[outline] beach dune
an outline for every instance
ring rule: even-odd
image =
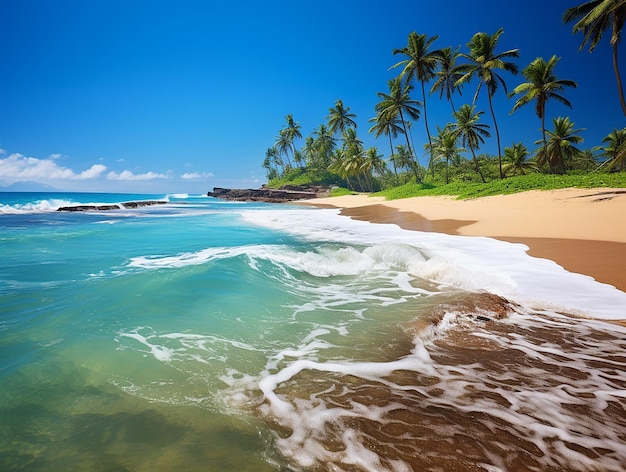
[[[626,189],[599,188],[595,189],[570,189],[544,191],[538,190],[509,195],[502,195],[461,200],[445,196],[412,198],[392,200],[360,194],[311,200],[306,203],[318,206],[329,206],[341,208],[344,215],[371,222],[396,224],[406,229],[470,236],[484,236],[527,245],[531,256],[550,259],[570,271],[589,275],[598,281],[612,285],[626,292],[626,194]]]

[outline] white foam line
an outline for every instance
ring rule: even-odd
[[[569,272],[552,261],[527,256],[528,246],[482,237],[454,236],[445,234],[404,230],[395,225],[364,222],[341,216],[338,209],[317,209],[295,208],[276,210],[252,210],[242,211],[243,218],[252,223],[286,232],[311,241],[339,241],[354,244],[406,244],[417,248],[426,255],[426,263],[411,268],[416,276],[423,277],[432,281],[470,291],[485,291],[505,297],[524,305],[606,319],[625,319],[626,294],[612,286],[594,281],[591,277]]]

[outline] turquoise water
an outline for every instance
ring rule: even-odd
[[[0,470],[417,470],[412,458],[429,456],[444,429],[434,428],[428,442],[402,455],[398,445],[406,443],[406,433],[386,432],[396,411],[407,409],[415,419],[428,412],[411,410],[427,398],[453,416],[467,408],[466,400],[452,391],[462,373],[475,389],[485,388],[475,364],[447,363],[434,357],[445,338],[469,328],[457,316],[473,320],[468,336],[484,344],[504,342],[509,333],[492,340],[494,331],[475,321],[477,313],[494,318],[494,307],[461,308],[469,293],[484,292],[515,300],[517,309],[502,302],[511,315],[499,327],[516,323],[534,334],[538,315],[561,336],[564,329],[575,339],[579,329],[611,342],[582,344],[567,355],[572,369],[590,373],[583,381],[575,375],[550,388],[570,383],[578,404],[587,392],[607,391],[588,414],[611,439],[598,444],[583,440],[574,450],[605,451],[601,470],[615,470],[626,454],[619,442],[626,437],[626,419],[606,407],[626,409],[624,386],[626,330],[599,322],[574,323],[558,314],[562,307],[602,318],[620,318],[626,294],[525,255],[524,247],[481,238],[463,238],[403,231],[395,227],[350,221],[333,211],[286,205],[229,203],[202,196],[4,193],[0,200]],[[536,464],[575,470],[543,429],[516,430],[532,413],[518,411],[518,418],[494,414],[541,452],[533,455]],[[161,199],[167,204],[99,212],[55,212],[59,206]],[[515,349],[535,360],[554,339],[534,340],[530,333],[524,342],[514,335],[501,350]],[[475,458],[469,453],[461,459],[480,466],[523,471],[492,455]],[[536,388],[537,410],[562,403],[540,386]],[[516,400],[498,390],[503,398],[484,410],[510,409]],[[578,432],[577,415],[569,418],[549,427]],[[448,447],[434,461],[458,461],[459,447]],[[451,306],[435,329],[429,320],[442,305]],[[537,365],[514,374],[536,379]],[[509,383],[513,371],[502,368],[502,385]],[[590,372],[604,364],[608,374],[599,378]],[[469,345],[445,348],[448,358],[457,349],[469,350]],[[395,378],[398,372],[411,373],[411,380]],[[453,395],[445,401],[438,389]],[[485,435],[484,444],[498,440]]]

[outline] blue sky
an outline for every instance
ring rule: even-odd
[[[607,37],[592,54],[579,50],[581,39],[559,20],[564,10],[581,0],[488,0],[462,1],[356,0],[278,1],[0,0],[2,46],[0,50],[0,187],[19,181],[36,181],[67,191],[204,193],[215,186],[257,188],[266,181],[262,162],[267,148],[273,144],[288,112],[292,114],[306,136],[322,123],[338,98],[357,115],[358,133],[368,147],[375,145],[385,154],[389,154],[387,139],[376,140],[367,133],[379,91],[387,91],[387,81],[399,72],[388,68],[400,59],[391,52],[405,46],[410,31],[440,36],[433,47],[464,46],[475,32],[505,30],[498,50],[520,48],[519,71],[538,56],[562,58],[555,71],[559,78],[575,80],[579,86],[564,93],[573,105],[572,111],[557,102],[548,102],[548,124],[554,116],[569,116],[583,132],[584,148],[598,145],[607,133],[626,124],[619,106]],[[494,99],[503,146],[522,141],[532,150],[541,126],[531,104],[510,115],[514,101],[500,91]],[[434,95],[427,98],[431,129],[451,121],[450,104]],[[476,85],[471,82],[455,100],[457,106],[471,101]],[[426,142],[423,118],[413,126],[415,143]],[[524,79],[520,76],[505,75],[510,91]],[[491,124],[486,101],[478,100],[486,123]],[[497,153],[494,138],[483,146],[480,151]]]

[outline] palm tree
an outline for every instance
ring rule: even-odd
[[[329,109],[329,116],[326,118],[328,122],[328,126],[331,133],[334,134],[338,131],[342,133],[349,127],[358,127],[354,119],[357,116],[353,113],[350,113],[350,107],[344,107],[342,100],[338,99],[335,104],[335,107]]]
[[[331,153],[329,157],[329,162],[327,170],[337,175],[341,178],[346,180],[347,184],[350,189],[353,189],[353,187],[349,177],[350,177],[350,170],[346,166],[346,157],[345,152],[341,149],[335,149]]]
[[[456,112],[453,115],[456,120],[452,125],[452,131],[458,140],[460,138],[463,146],[470,149],[475,169],[481,178],[482,182],[486,182],[478,161],[475,152],[479,147],[481,143],[484,143],[484,138],[491,136],[488,130],[489,126],[478,122],[481,116],[484,112],[481,111],[477,112],[474,105],[469,105],[465,104]]]
[[[392,66],[392,68],[403,66],[400,77],[406,77],[407,83],[414,79],[420,82],[422,91],[422,100],[424,112],[424,121],[429,144],[432,146],[432,142],[428,124],[425,88],[425,83],[435,77],[435,71],[439,61],[440,53],[438,50],[429,50],[432,44],[439,36],[428,38],[426,34],[419,34],[413,32],[409,34],[407,47],[400,49],[394,49],[393,54],[402,54],[408,58],[403,60]]]
[[[476,75],[480,81],[473,102],[475,103],[483,83],[487,89],[489,105],[495,128],[498,150],[500,178],[504,177],[502,169],[502,157],[499,130],[494,112],[492,98],[500,85],[504,88],[504,92],[508,94],[506,83],[497,71],[502,70],[517,74],[518,70],[517,65],[505,59],[519,57],[519,50],[514,48],[498,54],[495,51],[500,37],[505,31],[501,28],[492,35],[482,32],[476,33],[468,44],[470,54],[460,54],[471,62],[463,67],[465,73],[457,83],[462,85]]]
[[[439,68],[435,73],[436,79],[431,88],[430,94],[439,91],[441,100],[444,94],[451,105],[453,114],[456,110],[452,98],[453,93],[458,90],[460,95],[460,85],[456,84],[462,76],[462,66],[457,65],[456,61],[459,56],[458,47],[453,51],[451,47],[447,47],[440,50],[438,60],[439,64]]]
[[[287,114],[285,118],[287,122],[287,126],[286,129],[288,137],[292,144],[293,149],[295,139],[301,139],[302,137],[301,131],[301,126],[296,122],[291,114]]]
[[[372,175],[373,171],[383,176],[386,170],[386,165],[382,155],[378,151],[376,147],[370,147],[365,152],[363,161],[362,170],[366,177],[366,179],[369,185],[369,191],[374,191],[374,185]]]
[[[416,174],[415,166],[415,162],[412,154],[407,146],[403,145],[396,145],[396,152],[392,155],[391,159],[395,167],[402,169],[406,169],[413,170]]]
[[[408,152],[413,156],[415,156],[410,143],[406,124],[405,113],[410,118],[414,120],[419,119],[420,113],[419,108],[422,104],[419,101],[411,99],[410,94],[413,87],[409,84],[403,85],[400,77],[388,81],[389,93],[378,92],[378,96],[380,100],[375,107],[377,114],[383,116],[387,119],[391,120],[399,118],[407,141]]]
[[[445,171],[446,183],[449,183],[449,166],[451,161],[456,162],[464,149],[457,146],[458,140],[458,135],[454,132],[451,124],[447,124],[443,129],[438,128],[438,134],[433,141],[433,148],[430,150],[431,154],[431,161],[439,159],[445,159]]]
[[[592,52],[600,41],[605,31],[611,29],[610,43],[612,47],[613,57],[613,67],[616,78],[620,103],[623,112],[626,116],[626,104],[618,62],[618,45],[620,41],[621,33],[626,17],[626,0],[592,0],[566,10],[563,15],[562,19],[565,24],[574,21],[573,29],[574,33],[582,31],[584,36],[580,47],[581,51],[585,44],[589,44],[589,52]]]
[[[284,174],[285,169],[284,167],[284,163],[276,146],[273,146],[266,149],[266,158],[269,162],[275,166],[276,172],[278,172],[278,166],[281,166]]]
[[[289,153],[293,148],[293,143],[290,137],[288,129],[280,130],[276,141],[275,146],[279,153],[287,156],[288,168],[292,168],[291,162],[289,158]]]
[[[521,73],[529,81],[519,85],[511,92],[510,97],[516,94],[525,94],[515,102],[512,112],[536,99],[536,113],[541,121],[541,127],[544,147],[546,146],[545,115],[546,102],[550,99],[554,99],[571,108],[571,103],[561,95],[559,93],[566,87],[578,87],[574,81],[561,79],[557,79],[554,73],[554,68],[560,59],[554,55],[546,62],[543,58],[539,57],[532,61]]]
[[[374,134],[377,139],[382,134],[387,135],[389,139],[390,151],[390,158],[392,158],[394,151],[392,137],[396,138],[398,134],[404,132],[399,123],[399,118],[384,114],[385,113],[377,113],[377,115],[369,120],[371,122],[376,122],[369,130],[369,132]],[[398,183],[397,169],[396,168],[395,163],[392,159],[394,166],[394,173],[396,177],[396,182]]]
[[[597,148],[587,149],[582,151],[582,153],[576,156],[573,161],[573,169],[582,169],[588,172],[593,169],[598,169],[598,162],[594,153]]]
[[[599,146],[597,149],[601,151],[603,157],[607,158],[606,164],[610,170],[626,170],[626,128],[621,129],[616,129],[603,138],[603,142],[608,144],[605,146]]]
[[[315,156],[316,152],[315,149],[316,145],[314,137],[310,135],[305,138],[305,142],[301,150],[307,166],[313,167],[315,164]]]
[[[503,167],[504,169],[505,175],[525,175],[527,170],[536,170],[535,164],[527,159],[529,154],[526,146],[522,143],[513,143],[511,147],[506,147],[504,150],[504,157],[505,163]]]
[[[564,174],[566,169],[566,161],[570,161],[583,152],[573,145],[583,142],[583,138],[577,134],[583,129],[574,129],[574,124],[568,117],[558,117],[553,119],[554,131],[547,130],[549,137],[546,147],[541,147],[537,153],[537,162],[538,166],[542,166],[547,163],[550,167],[551,172],[556,172]],[[534,144],[542,144],[540,140]]]
[[[336,146],[336,140],[330,132],[327,126],[322,123],[313,133],[315,142],[316,160],[320,168],[327,168],[330,162],[330,157]]]

